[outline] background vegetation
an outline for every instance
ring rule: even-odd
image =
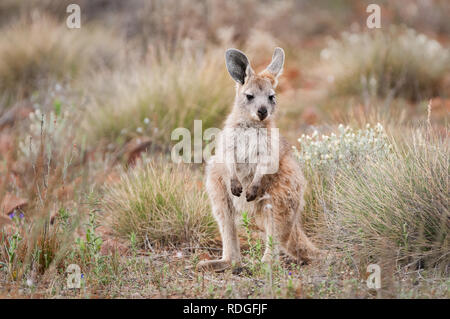
[[[368,1],[270,1],[80,0],[83,27],[71,30],[66,27],[66,6],[73,1],[24,1],[2,0],[0,10],[0,297],[64,297],[293,298],[449,298],[450,232],[449,189],[450,34],[449,1],[378,1],[382,9],[382,28],[374,31],[366,27]],[[225,49],[236,46],[247,53],[257,71],[269,63],[274,46],[283,46],[287,55],[284,73],[278,86],[278,126],[292,144],[309,184],[302,221],[309,235],[327,254],[310,265],[297,265],[285,257],[270,266],[259,263],[264,246],[244,211],[241,239],[244,267],[240,273],[199,273],[194,270],[199,260],[219,257],[222,247],[203,184],[203,164],[179,165],[170,162],[171,131],[179,126],[192,130],[194,119],[203,120],[203,128],[220,127],[233,102],[234,86],[225,69],[223,58]],[[382,289],[377,291],[366,288],[367,264],[378,263],[382,270]],[[68,289],[66,268],[71,264],[78,264],[82,272],[81,289]]]

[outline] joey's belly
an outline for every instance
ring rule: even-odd
[[[256,168],[256,164],[241,164],[237,163],[236,166],[236,170],[237,176],[242,185],[244,189],[248,187],[252,181],[253,179]]]
[[[248,213],[252,213],[255,209],[255,201],[249,202],[247,202],[245,194],[246,194],[245,188],[242,193],[239,197],[232,195],[232,200],[235,208],[238,213],[238,214],[242,214],[245,210]]]
[[[262,214],[263,212],[258,211],[256,201],[247,202],[246,200],[245,193],[239,197],[233,196],[233,203],[235,207],[236,211],[235,220],[236,224],[242,227],[243,225],[243,213],[246,212],[248,217],[250,221],[250,227],[253,229],[257,229],[264,232],[264,217]]]

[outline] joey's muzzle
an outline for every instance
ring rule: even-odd
[[[262,121],[267,117],[268,113],[267,108],[265,107],[260,107],[257,112],[257,114],[260,120]]]

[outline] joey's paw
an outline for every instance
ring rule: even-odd
[[[259,191],[259,185],[252,185],[247,189],[246,196],[247,202],[249,202],[255,200],[258,195]]]
[[[241,194],[243,189],[241,183],[236,179],[232,179],[231,182],[231,190],[232,194],[238,197],[240,197]]]

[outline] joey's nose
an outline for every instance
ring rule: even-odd
[[[264,120],[267,116],[267,108],[265,107],[260,107],[257,112],[258,116],[261,121]]]

